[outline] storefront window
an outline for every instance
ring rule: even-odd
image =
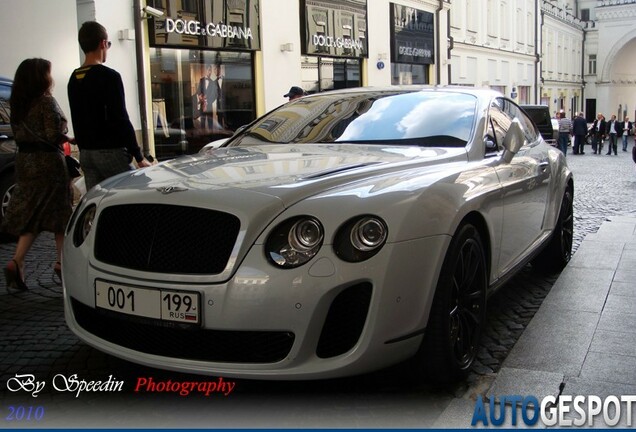
[[[253,66],[252,53],[246,52],[208,51],[162,48],[150,48],[152,99],[152,123],[154,128],[155,146],[155,155],[159,160],[171,158],[181,154],[190,154],[198,152],[204,145],[214,140],[229,137],[240,126],[248,123],[255,118]]]
[[[303,56],[302,61],[302,86],[305,91],[309,93],[313,93],[330,90],[357,87],[361,86],[360,60],[356,59],[351,59],[328,57]]]
[[[404,64],[397,64],[393,63],[391,66],[392,70],[392,85],[430,84],[429,77],[429,67],[426,65]]]
[[[390,10],[391,30],[391,72],[392,84],[397,85],[422,84],[430,84],[429,75],[430,65],[434,64],[434,17],[432,13],[397,4],[391,4]]]

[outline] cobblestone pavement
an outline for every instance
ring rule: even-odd
[[[224,416],[217,416],[214,425],[207,424],[204,416],[192,414],[205,427],[313,427],[317,425],[329,427],[425,427],[431,424],[453,397],[459,397],[467,391],[479,392],[480,384],[493,379],[507,355],[541,304],[558,275],[546,276],[535,273],[529,265],[494,295],[489,301],[488,323],[477,361],[467,381],[453,388],[435,389],[424,384],[412,386],[410,377],[401,366],[362,377],[306,383],[240,381],[236,391],[241,397],[242,407],[250,407],[250,416],[256,423],[235,423],[236,419],[246,415],[228,402],[217,403],[224,408]],[[4,278],[0,282],[0,398],[3,414],[8,402],[17,403],[16,395],[6,391],[6,381],[17,374],[33,374],[49,382],[55,374],[77,374],[84,379],[105,379],[111,374],[126,382],[134,382],[139,376],[152,376],[156,379],[188,379],[187,375],[155,370],[126,362],[100,352],[79,341],[67,328],[63,318],[62,289],[52,270],[55,259],[52,236],[44,233],[36,242],[27,262],[29,292],[6,292]],[[608,216],[636,213],[636,174],[630,151],[617,156],[595,155],[588,151],[586,155],[568,155],[568,161],[575,177],[575,251],[586,234],[596,231]],[[85,412],[105,411],[104,427],[123,424],[107,407],[118,400],[100,396],[84,397],[81,402],[69,396],[64,397],[43,392],[39,401],[45,400],[48,404],[71,406],[79,403]],[[183,403],[172,398],[154,397],[150,408],[157,424],[164,427],[179,427],[167,420],[165,406]],[[0,243],[0,263],[4,264],[10,259],[15,243]],[[126,403],[134,407],[145,402],[138,397]],[[309,404],[327,409],[310,412],[306,409]],[[284,417],[280,411],[281,404],[285,406]],[[88,417],[86,426],[94,426]],[[201,376],[190,377],[200,382]]]

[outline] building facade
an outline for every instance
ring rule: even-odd
[[[550,106],[552,112],[563,111],[570,119],[578,112],[582,110],[584,87],[583,76],[584,24],[580,19],[575,0],[560,0],[556,1],[540,0],[541,52],[540,50],[539,100],[541,104]]]
[[[106,64],[122,74],[129,113],[146,152],[162,159],[181,153],[194,153],[207,142],[230,135],[238,127],[287,101],[284,96],[292,85],[311,93],[346,87],[416,84],[451,84],[495,88],[520,103],[545,103],[554,111],[563,110],[570,115],[583,109],[590,119],[598,111],[636,118],[636,0],[185,0],[23,0],[19,2],[0,0],[11,4],[12,15],[1,16],[0,36],[7,46],[19,47],[3,53],[0,75],[11,77],[22,59],[36,56],[51,59],[56,87],[53,93],[68,114],[66,84],[73,69],[84,61],[76,37],[80,24],[95,19],[107,27],[112,44]],[[42,32],[24,33],[20,25],[26,18],[32,28],[46,29],[45,39]],[[143,12],[145,6],[151,6],[155,14]]]
[[[450,12],[450,36],[451,42],[449,76],[452,84],[488,87],[497,90],[520,103],[533,103],[536,99],[539,40],[537,28],[537,6],[535,0],[452,0]]]

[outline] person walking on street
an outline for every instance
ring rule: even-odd
[[[568,145],[572,131],[572,121],[568,118],[566,116],[565,112],[561,112],[559,122],[558,121],[559,126],[558,147],[566,156],[567,154]]]
[[[592,136],[592,149],[595,154],[601,154],[602,149],[606,131],[606,122],[602,113],[598,113],[596,118],[593,124],[590,129],[590,133]]]
[[[65,135],[68,131],[66,118],[51,92],[53,85],[50,61],[39,58],[23,60],[16,72],[10,99],[11,115],[10,120],[18,150],[15,161],[16,185],[3,222],[3,230],[18,237],[16,249],[11,260],[4,269],[7,287],[23,290],[28,288],[25,282],[25,259],[32,245],[39,233],[46,231],[54,233],[57,256],[54,272],[60,277],[61,267],[60,261],[65,228],[72,211],[72,194],[62,144],[70,139]]]
[[[585,154],[584,149],[585,141],[585,137],[587,133],[587,123],[584,117],[584,112],[579,112],[573,122],[573,129],[574,139],[573,150],[573,154]]]
[[[81,67],[72,72],[68,85],[68,94],[76,142],[80,151],[80,162],[85,175],[86,189],[89,190],[98,183],[117,174],[134,169],[131,163],[134,156],[138,167],[146,167],[151,165],[142,155],[136,139],[135,131],[131,123],[126,109],[123,83],[120,74],[114,70],[103,65],[107,58],[107,52],[111,46],[106,29],[100,24],[94,21],[84,22],[79,31],[78,40],[81,48],[85,55],[85,60]]]
[[[623,131],[622,128],[622,124],[616,120],[616,115],[612,115],[610,120],[607,124],[607,128],[606,132],[609,137],[609,141],[608,150],[606,155],[611,155],[613,149],[614,155],[617,155],[617,140],[618,136],[622,135]]]
[[[628,143],[628,135],[632,135],[633,123],[629,121],[629,117],[625,117],[624,121],[622,123],[623,128],[623,132],[621,136],[622,140],[622,149],[625,153],[627,151]]]

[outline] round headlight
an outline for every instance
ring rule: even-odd
[[[364,252],[370,251],[382,245],[386,239],[387,235],[387,231],[383,223],[376,218],[368,217],[357,222],[353,227],[351,234],[351,241],[354,247]]]
[[[302,216],[287,220],[279,225],[272,231],[267,240],[265,247],[266,253],[271,262],[283,268],[292,268],[300,266],[312,259],[318,252],[323,243],[324,233],[323,227],[318,220],[309,216]]]
[[[335,236],[333,245],[336,255],[343,260],[347,262],[362,262],[376,255],[382,248],[387,241],[388,233],[388,229],[386,224],[380,217],[369,215],[362,215],[353,218],[344,223],[338,230]]]
[[[89,234],[92,228],[96,213],[96,206],[93,205],[85,209],[78,219],[76,224],[73,238],[73,242],[76,247],[78,247],[84,242],[86,238]]]
[[[317,221],[313,219],[304,219],[295,223],[289,233],[288,239],[291,247],[299,251],[307,251],[316,247],[322,240],[323,236],[321,227]]]

